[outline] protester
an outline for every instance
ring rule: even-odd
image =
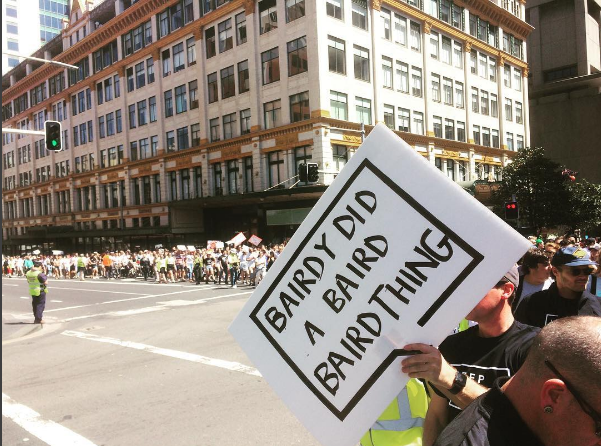
[[[541,327],[556,319],[568,316],[579,315],[588,315],[601,316],[601,299],[586,290],[590,275],[596,271],[596,262],[592,261],[588,253],[581,248],[573,246],[562,248],[554,255],[551,264],[555,282],[546,290],[540,291],[522,299],[515,313],[515,318],[519,321],[526,324]]]
[[[511,304],[513,311],[517,308],[521,299],[536,292],[549,288],[553,282],[553,278],[551,278],[551,269],[549,256],[544,249],[538,248],[532,248],[526,253],[522,259],[522,270],[524,274],[520,278],[519,284],[515,292],[515,296]]]
[[[439,436],[434,446],[599,446],[601,442],[601,319],[588,316],[576,316],[557,320],[544,327],[535,339],[524,364],[513,377],[497,379],[492,389],[466,408]]]

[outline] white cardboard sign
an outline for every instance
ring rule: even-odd
[[[306,218],[274,265],[230,327],[230,331],[255,365],[282,399],[324,446],[354,446],[406,383],[409,378],[399,370],[405,344],[415,342],[438,345],[528,248],[530,243],[468,194],[383,125],[377,125]]]

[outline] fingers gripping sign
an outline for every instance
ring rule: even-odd
[[[421,352],[421,354],[416,354],[403,359],[401,363],[401,370],[412,378],[419,378],[426,379],[435,386],[442,389],[450,389],[453,385],[453,381],[457,372],[455,368],[448,363],[437,348],[426,344],[418,343],[405,345],[404,349],[409,350],[416,350]]]

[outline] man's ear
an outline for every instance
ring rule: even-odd
[[[503,299],[507,299],[513,294],[515,287],[515,285],[514,284],[510,282],[506,282],[503,286],[503,292],[502,297]]]
[[[568,392],[567,388],[564,382],[559,379],[549,379],[543,383],[540,392],[540,409],[543,410],[547,406],[554,408],[563,402]]]

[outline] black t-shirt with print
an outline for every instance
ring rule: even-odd
[[[539,333],[539,328],[528,326],[515,320],[511,327],[504,333],[497,337],[489,338],[479,337],[479,326],[470,327],[466,330],[450,336],[444,340],[439,349],[444,358],[455,368],[483,386],[491,388],[495,380],[500,377],[510,377],[523,365],[534,337]],[[449,401],[449,421],[460,413],[460,409]],[[439,396],[446,398],[443,394],[435,390]]]

